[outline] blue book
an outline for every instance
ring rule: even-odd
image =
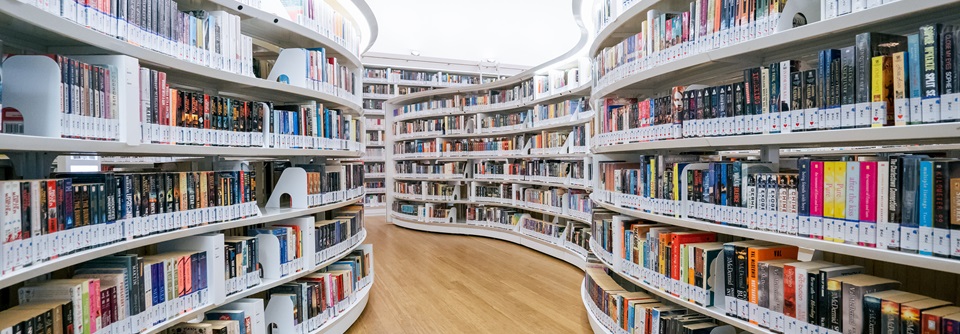
[[[902,186],[900,193],[901,198],[900,202],[901,206],[901,250],[905,252],[910,252],[917,253],[919,246],[919,216],[918,212],[919,208],[920,168],[920,160],[926,156],[908,155],[903,157],[902,161],[903,165]]]
[[[918,203],[917,209],[918,213],[919,253],[923,255],[932,255],[933,227],[933,161],[920,161],[919,178]]]

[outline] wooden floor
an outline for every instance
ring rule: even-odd
[[[386,223],[384,217],[371,217],[366,220],[368,235],[365,243],[374,244],[375,282],[366,309],[347,333],[590,333],[590,328],[580,295],[580,285],[584,275],[581,270],[564,262],[512,243],[488,238],[442,234],[410,230]]]

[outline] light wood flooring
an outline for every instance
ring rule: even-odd
[[[368,304],[360,317],[347,333],[590,333],[590,327],[580,294],[580,285],[584,276],[581,270],[564,262],[519,245],[489,238],[442,234],[410,230],[387,223],[383,217],[367,217],[366,224],[368,235],[365,243],[374,244],[375,281]]]

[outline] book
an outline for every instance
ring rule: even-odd
[[[881,299],[881,323],[883,324],[881,327],[881,334],[887,334],[900,333],[901,328],[901,319],[902,315],[901,310],[901,305],[905,303],[918,301],[928,299],[928,297],[916,294],[906,293],[886,296]]]
[[[928,311],[950,305],[950,302],[934,299],[924,299],[915,301],[902,303],[900,306],[900,313],[901,317],[900,324],[900,329],[901,333],[920,333],[923,327],[921,323],[923,314]]]
[[[864,295],[869,293],[895,289],[899,287],[900,283],[896,281],[862,274],[858,274],[844,277],[843,282],[843,291],[842,298],[844,305],[843,310],[842,333],[862,333],[864,326],[864,320],[863,303]]]

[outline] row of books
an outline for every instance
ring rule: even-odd
[[[424,174],[447,175],[463,175],[465,166],[465,162],[447,162],[427,163],[415,161],[399,161],[395,163],[397,174]]]
[[[366,149],[366,153],[364,156],[365,159],[383,159],[384,157],[384,148],[380,147],[369,147],[367,148]]]
[[[529,126],[532,122],[532,118],[527,117],[531,112],[530,110],[526,110],[515,113],[503,114],[499,113],[493,114],[486,116],[481,116],[478,120],[479,129],[482,131],[488,129],[492,131],[496,131],[499,128],[507,129],[511,127],[522,126]]]
[[[385,170],[384,163],[380,162],[375,162],[377,163],[368,163],[364,164],[364,172],[365,174],[374,173],[380,174],[381,173],[385,173]]]
[[[458,108],[461,106],[461,102],[459,98],[439,98],[435,97],[434,99],[427,101],[403,105],[400,108],[394,109],[394,116],[397,116],[431,110],[438,110],[454,108]]]
[[[517,209],[493,206],[486,206],[474,204],[468,204],[465,211],[467,224],[480,224],[507,227],[512,227],[517,224],[522,213]]]
[[[713,278],[724,275],[723,295],[727,315],[749,321],[777,332],[801,331],[822,328],[845,333],[911,333],[922,329],[931,333],[950,333],[944,328],[956,328],[960,309],[949,302],[895,290],[901,284],[896,281],[864,274],[864,268],[856,265],[841,265],[824,261],[798,261],[798,247],[760,241],[714,242],[716,235],[707,232],[687,231],[669,226],[634,221],[623,223],[622,237],[625,242],[624,259],[628,273],[644,280],[660,280],[659,286],[670,286],[666,291],[705,306],[717,301],[721,293]],[[680,284],[665,284],[664,281],[676,281]]]
[[[0,192],[3,198],[3,214],[0,219],[3,235],[1,243],[3,274],[9,274],[27,267],[80,251],[137,237],[204,224],[240,219],[261,214],[256,205],[257,187],[253,173],[240,171],[218,172],[128,173],[61,173],[44,180],[0,181]]]
[[[958,61],[951,49],[956,42],[953,25],[930,24],[920,27],[919,33],[904,36],[865,32],[856,36],[856,44],[848,47],[821,51],[813,69],[803,70],[799,61],[784,61],[744,71],[744,82],[700,89],[696,86],[672,88],[672,99],[660,98],[642,101],[609,99],[604,102],[603,129],[607,132],[661,125],[683,128],[669,131],[668,138],[734,135],[749,133],[773,133],[859,127],[902,126],[912,124],[951,122],[960,119],[960,79],[955,69]],[[631,138],[627,140],[647,140],[664,138]],[[934,59],[928,63],[921,59]]]
[[[306,88],[313,90],[344,97],[356,96],[357,77],[356,72],[341,63],[339,59],[335,57],[328,57],[325,49],[321,47],[303,50],[306,52],[305,63],[307,71],[307,77]]]
[[[534,76],[534,87],[537,97],[547,96],[547,95],[560,93],[562,90],[577,86],[589,80],[583,80],[581,70],[578,66],[564,70],[553,70],[546,75],[538,75]]]
[[[156,51],[178,59],[224,71],[248,76],[252,76],[252,38],[241,34],[241,17],[222,11],[181,11],[175,1],[165,0],[161,1],[125,0],[115,3],[100,3],[92,4],[71,0],[57,0],[55,1],[28,1],[29,4],[82,26],[136,45]]]
[[[608,274],[603,268],[593,266],[586,269],[585,288],[591,302],[586,306],[595,314],[600,317],[599,322],[608,329],[616,333],[657,334],[708,334],[719,327],[715,319],[691,311],[685,308],[662,301],[655,297],[630,285],[626,282],[620,283]],[[625,284],[630,288],[623,288]]]
[[[327,321],[334,318],[356,302],[357,292],[372,282],[368,279],[373,273],[372,245],[365,245],[347,256],[315,273],[308,275],[293,282],[284,284],[266,291],[266,300],[268,304],[279,298],[288,299],[293,302],[294,323],[292,327],[296,333],[306,333],[317,329]]]
[[[523,100],[527,100],[532,99],[535,93],[535,85],[532,79],[520,83],[512,87],[508,88],[491,90],[484,94],[477,94],[461,96],[457,94],[454,98],[459,100],[464,107],[490,106],[500,104],[505,104]]]
[[[375,131],[366,130],[366,142],[368,145],[372,145],[378,143],[382,145],[385,141],[385,136],[384,132],[379,130]]]
[[[542,220],[530,218],[531,217],[525,217],[520,220],[519,225],[523,231],[524,230],[537,233],[541,235],[540,237],[551,241],[560,237],[565,226]]]
[[[293,329],[292,333],[306,333],[316,329],[335,318],[356,302],[358,291],[372,283],[373,265],[372,245],[361,245],[358,249],[336,262],[316,272],[290,283],[284,284],[268,291],[265,299],[255,298],[246,298],[227,304],[205,313],[203,321],[192,323],[181,323],[165,331],[166,334],[196,333],[269,333],[268,328]],[[276,298],[286,298],[293,302],[289,313],[293,315],[293,323],[277,323],[283,320],[274,318],[278,313],[266,313],[264,304],[270,305]]]
[[[262,136],[265,116],[269,118],[272,105],[268,103],[247,101],[227,97],[213,96],[203,93],[171,88],[167,81],[167,73],[140,67],[139,80],[140,85],[139,96],[140,117],[142,124],[141,134],[143,143],[186,144],[205,144],[224,145],[224,135],[231,134],[225,143],[231,146],[260,146],[264,145]],[[253,134],[242,139],[235,138],[245,134]],[[217,138],[211,138],[215,133]]]
[[[469,75],[457,74],[445,73],[441,72],[438,76],[438,83],[444,83],[462,85],[476,85],[480,84],[480,77],[475,75]]]
[[[539,160],[534,160],[510,162],[504,161],[485,161],[479,162],[474,165],[474,175],[480,176],[481,175],[495,177],[498,175],[512,175],[535,176],[550,178],[561,178],[584,179],[585,175],[584,170],[584,161]]]
[[[340,163],[335,165],[297,165],[306,171],[308,176],[308,195],[317,195],[363,187],[364,175],[362,163]]]
[[[224,236],[224,243],[225,293],[227,296],[232,295],[258,285],[261,283],[262,276],[259,255],[259,246],[257,238],[248,236]]]
[[[533,122],[543,121],[581,113],[589,110],[589,105],[584,98],[573,99],[546,105],[539,104],[534,106],[532,116],[533,114]]]
[[[464,132],[467,128],[469,122],[473,122],[473,118],[467,119],[466,115],[459,115],[455,116],[444,116],[440,118],[432,119],[421,119],[401,121],[394,123],[394,131],[395,135],[426,133],[435,133],[433,132],[447,133]]]
[[[438,221],[448,222],[449,218],[456,218],[451,216],[451,214],[456,212],[454,208],[446,207],[447,204],[439,203],[418,203],[406,201],[399,201],[395,200],[392,206],[392,210],[396,213],[400,213],[411,216],[429,219],[431,222]]]
[[[172,318],[182,313],[210,303],[207,268],[208,254],[201,252],[170,252],[140,257],[136,255],[123,255],[111,256],[87,262],[74,271],[72,278],[29,282],[17,290],[19,306],[0,312],[2,321],[0,330],[16,333],[58,332],[67,333],[91,333],[102,332],[133,333]]]
[[[377,94],[391,95],[393,94],[391,85],[383,84],[365,84],[363,90],[364,93]]]
[[[361,124],[361,119],[345,113],[339,110],[326,108],[322,104],[314,102],[297,105],[281,106],[275,106],[273,111],[274,115],[271,119],[271,127],[276,139],[275,147],[317,147],[309,139],[316,138],[337,139],[351,141],[356,141],[362,137]]]
[[[364,203],[366,207],[375,206],[380,206],[385,205],[386,201],[386,194],[367,194],[365,197]]]
[[[386,68],[376,68],[364,67],[363,71],[364,75],[364,78],[379,79],[386,79],[388,71]]]
[[[362,103],[362,108],[368,110],[382,110],[384,101],[382,100],[378,100],[364,99]]]
[[[511,184],[504,184],[499,183],[495,184],[475,184],[473,188],[473,196],[476,197],[491,199],[497,199],[512,200],[513,196],[513,188]]]
[[[327,2],[290,1],[282,3],[289,15],[289,19],[298,24],[306,27],[313,31],[317,32],[338,44],[346,48],[346,50],[355,55],[360,55],[361,31],[355,22],[351,21],[350,16],[340,12],[333,6]]]
[[[315,248],[319,254],[323,250],[328,249],[348,241],[362,232],[366,226],[363,217],[364,208],[359,205],[355,205],[336,210],[332,214],[331,219],[317,219],[315,235],[316,237]],[[317,256],[316,260],[318,264],[327,259],[325,256]]]
[[[393,153],[396,154],[423,153],[428,153],[439,152],[439,144],[434,140],[417,140],[413,141],[406,141],[394,143]]]
[[[941,257],[959,257],[956,253],[958,222],[951,218],[956,210],[953,200],[960,191],[954,180],[960,167],[956,160],[905,154],[887,158],[863,157],[838,161],[802,158],[797,161],[797,170],[775,171],[771,163],[734,161],[693,165],[679,162],[665,169],[657,167],[656,158],[641,164],[601,163],[601,188],[620,193],[632,193],[640,197],[668,199],[685,203],[687,216],[700,219],[747,228],[764,230],[874,248],[890,249]],[[687,179],[680,177],[685,170]]]
[[[426,87],[408,86],[400,86],[399,88],[398,86],[398,91],[399,95],[404,95],[422,92],[431,90],[434,88],[430,87]]]

